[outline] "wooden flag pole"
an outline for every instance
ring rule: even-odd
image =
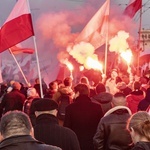
[[[108,34],[109,30],[109,12],[108,13],[108,21],[106,26],[107,26],[106,34],[106,38],[105,49],[105,62],[104,73],[106,76],[107,72],[107,64],[108,50],[108,40],[109,32]],[[108,11],[110,11],[110,0],[107,0],[109,4],[109,10]]]
[[[33,36],[34,45],[35,49],[36,58],[37,64],[38,75],[40,84],[40,90],[41,98],[43,98],[43,94],[42,81],[40,69],[39,60],[37,49],[37,46],[35,36]],[[29,3],[29,1],[27,0],[28,8],[30,13],[31,13]],[[34,30],[34,29],[33,28],[33,30]]]
[[[28,83],[27,79],[24,74],[17,60],[11,50],[10,48],[9,51],[13,57],[22,75],[27,85],[29,85],[29,81]]]

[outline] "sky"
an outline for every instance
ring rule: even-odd
[[[48,82],[56,77],[51,73],[53,71],[55,75],[59,70],[59,62],[58,58],[68,54],[62,52],[66,51],[66,46],[68,42],[73,42],[74,38],[79,34],[90,19],[102,5],[106,0],[29,0],[32,17],[33,23],[39,55],[40,63],[42,70],[43,76],[47,79],[44,79]],[[131,34],[131,41],[137,41],[137,35],[139,28],[139,11],[136,15],[132,20],[122,18],[122,13],[127,4],[128,4],[129,0],[111,0],[111,20],[115,25],[114,29],[118,30],[121,29],[125,30]],[[0,0],[0,27],[4,23],[16,2],[16,0]],[[149,17],[150,11],[149,6],[150,8],[150,0],[143,0],[143,7],[142,24],[142,28],[146,29],[150,29],[150,21]],[[13,60],[8,51],[5,51],[1,56],[6,65],[10,64]],[[33,41],[31,38],[22,44],[23,45],[34,48]],[[18,56],[18,60],[23,64],[22,59],[30,56]],[[32,65],[35,66],[35,55],[31,56],[33,61]],[[36,74],[33,76],[36,77]]]

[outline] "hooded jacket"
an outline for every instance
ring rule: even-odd
[[[101,120],[98,125],[96,133],[93,139],[93,142],[96,150],[113,150],[111,149],[118,150],[129,150],[132,148],[128,145],[132,143],[132,141],[129,133],[126,129],[126,123],[131,114],[131,113],[130,109],[125,106],[116,106],[108,111]]]
[[[126,95],[127,104],[132,113],[133,113],[137,112],[139,103],[144,97],[143,91],[139,90],[140,91],[135,91],[131,92],[131,95],[130,93],[127,97]]]

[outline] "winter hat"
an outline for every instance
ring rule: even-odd
[[[34,107],[34,110],[37,111],[47,111],[54,110],[58,108],[58,104],[53,100],[46,98],[39,98],[39,100],[37,100],[37,101],[33,103]]]
[[[38,96],[38,94],[35,88],[28,88],[27,93],[27,97],[31,97]]]

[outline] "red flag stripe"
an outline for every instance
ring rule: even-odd
[[[125,10],[124,9],[124,14],[130,16],[128,17],[133,18],[136,13],[142,6],[142,0],[135,0],[134,2],[127,6]]]
[[[31,21],[31,16],[30,14],[27,14],[23,15],[12,20],[8,22],[3,26],[2,27],[0,33],[0,40],[1,38],[0,45],[0,52],[2,52],[7,49],[24,40],[28,38],[34,34],[33,31]]]

